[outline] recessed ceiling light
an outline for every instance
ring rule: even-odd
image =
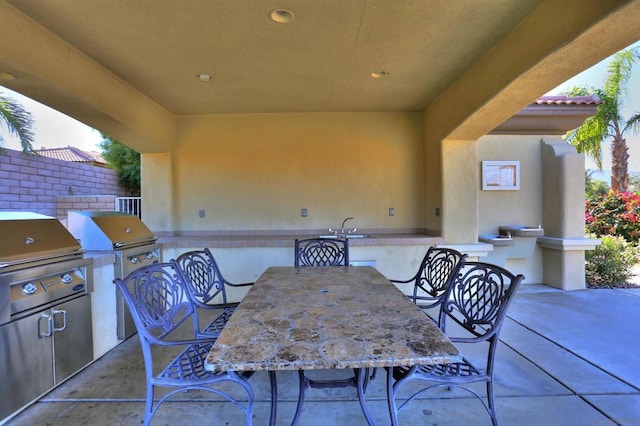
[[[210,81],[213,78],[211,74],[202,73],[194,75],[196,78],[201,81],[206,82]]]
[[[16,76],[8,72],[2,71],[0,71],[0,80],[7,81],[15,80],[16,78]]]
[[[269,18],[273,21],[277,23],[287,23],[291,22],[294,18],[294,14],[290,11],[286,9],[273,9],[269,14]]]
[[[370,73],[370,77],[377,79],[380,78],[385,77],[389,75],[389,73],[383,70],[377,70]]]

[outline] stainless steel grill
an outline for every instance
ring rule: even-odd
[[[123,278],[131,272],[140,267],[162,261],[161,246],[149,229],[137,216],[118,212],[80,211],[82,212],[68,212],[68,228],[75,238],[79,239],[82,246],[87,252],[106,253],[113,253],[115,258],[114,273],[114,278]],[[135,326],[120,294],[116,294],[117,319],[117,339],[125,339],[136,333]]]
[[[29,212],[8,213],[0,211],[0,309],[0,366],[3,380],[0,380],[0,421],[64,380],[93,360],[93,343],[90,293],[93,289],[93,263],[91,258],[85,258],[80,244],[57,219]]]

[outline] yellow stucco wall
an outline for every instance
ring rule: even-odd
[[[477,194],[478,234],[497,234],[499,226],[509,225],[544,226],[543,217],[543,198],[542,175],[544,171],[541,159],[541,142],[543,135],[489,135],[477,140],[477,175],[478,179],[476,187]],[[525,283],[543,283],[543,250],[537,243],[537,237],[514,237],[514,245],[502,247],[497,246],[481,260],[503,266],[513,272],[525,275]],[[482,190],[482,161],[520,161],[520,190],[495,191]]]
[[[517,136],[509,135],[499,136],[495,135],[482,137],[477,144],[479,179],[477,188],[478,192],[478,229],[480,234],[494,234],[498,232],[498,225],[519,225],[536,226],[542,223],[542,193],[541,140],[544,136]],[[520,189],[503,191],[481,191],[481,161],[520,161]]]
[[[362,228],[405,228],[424,227],[423,129],[421,113],[301,113],[297,114],[259,114],[192,116],[178,118],[177,140],[173,154],[172,183],[176,231],[231,230],[313,229],[339,226],[343,218],[353,215],[356,219],[350,225]],[[308,218],[302,218],[299,211],[303,208],[308,209]],[[389,217],[389,207],[395,208],[395,216]],[[205,210],[205,218],[199,218],[199,210]],[[167,188],[167,199],[172,196]]]
[[[151,182],[154,184],[142,184],[142,219],[153,231],[172,231],[174,228],[175,206],[173,202],[173,174],[172,155],[169,153],[160,153],[156,154],[141,154],[141,176],[142,182]]]
[[[447,186],[447,190],[442,193],[442,212],[443,222],[442,233],[448,243],[465,243],[474,242],[477,231],[477,164],[476,141],[446,140],[442,144],[442,159],[443,179]]]

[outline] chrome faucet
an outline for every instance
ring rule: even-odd
[[[354,217],[346,217],[342,223],[341,228],[343,235],[345,232],[345,223],[350,220],[354,219]]]
[[[352,233],[356,232],[357,228],[355,228],[348,230],[345,229],[345,225],[347,221],[354,219],[354,217],[348,217],[343,220],[340,230],[334,230],[331,228],[329,228],[329,232],[333,233],[334,235],[341,236],[345,236]]]

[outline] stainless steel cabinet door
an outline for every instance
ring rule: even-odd
[[[55,384],[58,384],[88,364],[93,360],[93,346],[91,300],[90,296],[84,296],[56,306],[50,311],[53,318],[53,351],[55,370]]]
[[[53,362],[51,348],[51,338],[46,336],[49,332],[49,325],[48,318],[51,314],[51,309],[47,310],[4,325],[0,327],[0,396],[0,421],[6,417],[38,397],[53,387]]]

